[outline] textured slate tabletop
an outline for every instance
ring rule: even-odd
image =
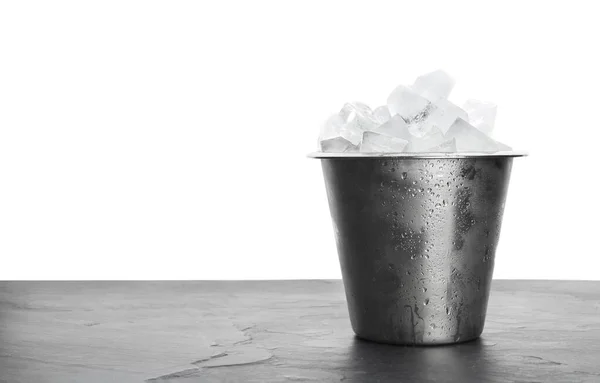
[[[0,282],[0,382],[7,382],[295,382],[299,381],[390,382],[600,382],[600,282],[548,281],[494,281],[485,329],[481,339],[460,345],[422,348],[383,345],[355,339],[350,327],[341,281],[270,281],[266,282]]]

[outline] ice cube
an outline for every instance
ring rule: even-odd
[[[339,113],[341,118],[347,121],[352,113],[357,113],[363,115],[368,115],[373,114],[369,106],[363,103],[359,102],[352,102],[350,103],[346,103],[340,111]]]
[[[373,115],[372,110],[366,105],[362,103],[356,102],[348,103],[344,105],[339,114],[342,119],[346,125],[351,125],[361,130],[371,130],[380,125],[376,120]]]
[[[405,152],[429,152],[431,148],[438,146],[445,140],[444,136],[440,130],[434,127],[428,133],[421,137],[412,136],[408,144],[405,148]]]
[[[350,152],[357,151],[358,147],[351,142],[341,137],[337,137],[333,138],[327,139],[320,141],[320,150],[323,152],[332,152],[337,153]]]
[[[450,139],[452,138],[456,139],[456,147],[458,151],[463,152],[475,151],[476,152],[494,152],[498,151],[498,144],[491,138],[470,124],[462,118],[458,118],[445,135],[446,139]]]
[[[395,137],[389,136],[374,132],[367,131],[363,133],[363,138],[360,147],[360,152],[402,152],[406,145],[407,145],[408,141]]]
[[[444,99],[441,99],[436,102],[435,107],[424,122],[423,131],[429,131],[432,127],[436,127],[441,130],[441,132],[445,134],[457,118],[468,119],[467,112],[449,101]]]
[[[490,135],[493,130],[497,110],[497,106],[493,103],[470,99],[464,105],[464,109],[467,113],[469,123],[486,134]]]
[[[494,104],[475,100],[467,100],[463,109],[447,100],[455,81],[445,72],[439,70],[418,77],[411,87],[397,86],[388,97],[387,104],[372,110],[365,104],[357,102],[345,104],[338,114],[330,117],[322,128],[319,140],[319,147],[321,151],[338,152],[358,151],[365,152],[472,152],[481,152],[512,151],[510,147],[495,141],[488,136],[492,131],[497,108]]]
[[[365,130],[371,130],[381,125],[373,118],[371,109],[366,105],[358,102],[345,104],[338,114],[332,116],[326,121],[321,130],[320,141],[340,137],[349,141],[354,145],[358,145],[362,139],[362,135]]]
[[[408,141],[411,137],[407,124],[404,120],[400,115],[394,115],[385,123],[379,127],[374,130],[374,132],[398,138]]]
[[[342,119],[338,114],[334,114],[328,118],[322,126],[319,136],[319,140],[323,140],[340,136],[340,132],[344,124]]]
[[[427,149],[427,151],[432,153],[451,152],[455,152],[457,151],[456,146],[456,141],[453,137],[452,139],[444,141],[439,145]]]
[[[437,70],[435,71],[418,77],[413,84],[412,88],[416,93],[433,102],[436,102],[441,99],[446,99],[449,95],[454,86],[455,83],[454,79],[445,72],[441,70]]]
[[[430,111],[431,105],[429,101],[423,97],[419,95],[409,88],[401,85],[394,89],[387,99],[387,105],[392,116],[397,114],[401,116],[409,123],[417,122],[422,120],[427,116]]]
[[[342,121],[342,136],[350,141],[355,145],[359,144],[362,137],[362,133],[365,131],[372,130],[379,126],[380,124],[373,116],[371,109],[365,104],[356,102],[352,103],[348,103],[344,105],[339,114]]]
[[[339,137],[343,138],[348,141],[357,146],[362,138],[363,131],[352,126],[347,126],[342,118],[339,114],[335,114],[330,117],[323,125],[320,132],[319,141],[327,140]]]
[[[387,122],[391,117],[388,107],[385,105],[374,109],[373,114],[374,119],[381,124],[383,124]]]
[[[512,149],[511,147],[500,142],[496,141],[497,146],[499,151],[512,151]]]

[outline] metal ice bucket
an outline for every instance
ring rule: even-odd
[[[430,345],[455,343],[476,339],[483,331],[496,251],[513,158],[525,155],[516,151],[490,154],[348,154],[314,153],[309,156],[321,159],[352,328],[358,337],[380,342],[397,344]]]

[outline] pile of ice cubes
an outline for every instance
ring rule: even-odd
[[[462,108],[447,100],[455,81],[445,72],[439,70],[418,77],[412,86],[397,86],[387,98],[387,104],[372,110],[365,104],[357,102],[345,104],[341,111],[328,119],[322,128],[319,139],[319,147],[322,152],[334,152],[338,153],[351,152],[425,152],[429,153],[450,152],[494,152],[511,150],[511,148],[491,138],[497,108],[495,104],[474,100],[467,101]]]

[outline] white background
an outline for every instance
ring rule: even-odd
[[[377,106],[398,83],[410,84],[417,75],[442,67],[458,80],[452,99],[459,103],[470,96],[499,103],[496,137],[516,148],[530,150],[531,157],[515,160],[496,265],[495,278],[600,279],[597,219],[600,215],[598,181],[600,77],[599,28],[594,2],[474,1],[363,1],[194,1],[7,1],[0,3],[0,279],[223,279],[336,278],[340,275],[320,165],[304,156],[315,149],[319,125],[345,102],[358,99]]]

